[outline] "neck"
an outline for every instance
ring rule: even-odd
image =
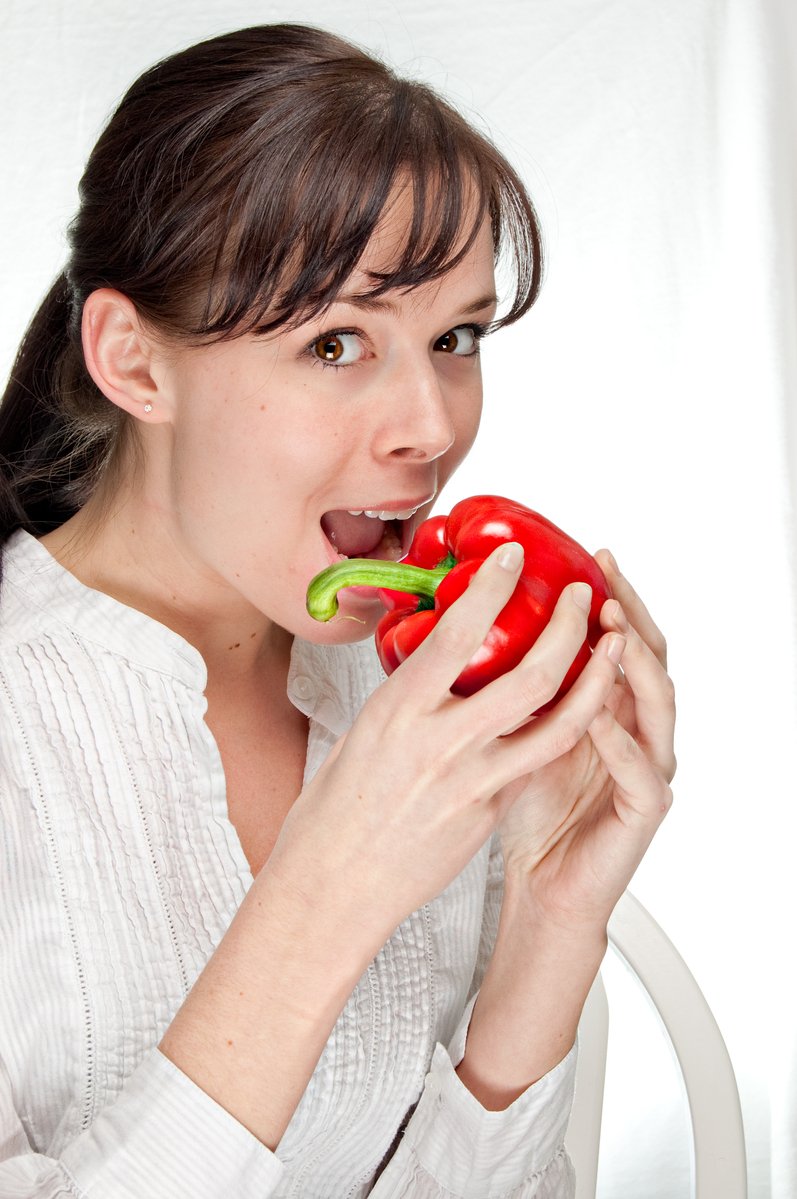
[[[63,567],[88,586],[154,618],[183,637],[202,654],[213,683],[243,684],[273,670],[279,678],[286,672],[293,638],[209,569],[189,556],[156,506],[132,498],[116,497],[112,506],[94,498],[64,525],[41,538],[41,542]]]

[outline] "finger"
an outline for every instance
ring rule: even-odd
[[[624,824],[642,822],[654,831],[669,810],[672,803],[672,792],[667,781],[656,768],[633,737],[617,722],[605,707],[589,726],[589,734],[596,750],[615,782],[615,811]]]
[[[471,703],[470,718],[479,721],[488,739],[508,733],[528,720],[534,712],[556,695],[568,670],[585,642],[592,592],[586,583],[575,583],[563,589],[548,623],[518,665],[483,688]]]
[[[629,582],[620,572],[615,559],[607,549],[600,549],[595,556],[609,583],[612,594],[621,604],[631,623],[664,667],[667,665],[667,648],[666,641],[661,631],[653,620],[647,608]]]
[[[433,629],[418,648],[402,663],[401,674],[405,683],[418,689],[418,695],[430,697],[436,703],[443,694],[447,696],[451,686],[485,640],[493,624],[515,589],[523,562],[523,551],[520,545],[510,542],[496,548],[485,560],[461,596],[443,614]]]
[[[567,694],[548,712],[493,742],[492,751],[500,777],[496,789],[553,761],[567,752],[583,737],[602,708],[613,686],[616,666],[624,650],[625,640],[620,634],[609,634],[601,639],[583,671]]]
[[[669,781],[675,774],[674,733],[676,710],[673,684],[654,652],[629,621],[617,600],[610,600],[604,606],[602,617],[608,627],[615,629],[626,637],[626,645],[621,662],[625,683],[633,693],[635,722],[638,739],[656,765]]]

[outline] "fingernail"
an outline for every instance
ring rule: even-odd
[[[522,564],[524,556],[523,546],[515,542],[509,542],[502,547],[497,556],[497,562],[500,567],[510,572],[516,572]]]
[[[621,573],[618,566],[617,562],[614,556],[609,550],[606,551],[609,563],[614,572],[619,575]]]
[[[626,639],[619,634],[615,634],[610,637],[607,647],[607,655],[610,661],[615,665],[619,665],[622,658],[626,643]]]
[[[575,604],[583,610],[588,612],[591,606],[592,590],[588,584],[581,582],[571,585],[571,595]]]

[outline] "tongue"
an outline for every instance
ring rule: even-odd
[[[377,518],[368,517],[364,515],[354,516],[343,510],[327,512],[321,519],[322,530],[338,552],[348,557],[358,557],[367,556],[379,546],[385,529],[385,522]]]

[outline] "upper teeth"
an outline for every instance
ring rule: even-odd
[[[396,519],[403,520],[409,519],[418,509],[418,507],[398,511],[376,510],[348,510],[348,513],[353,516],[365,515],[371,518],[379,519],[384,521]]]

